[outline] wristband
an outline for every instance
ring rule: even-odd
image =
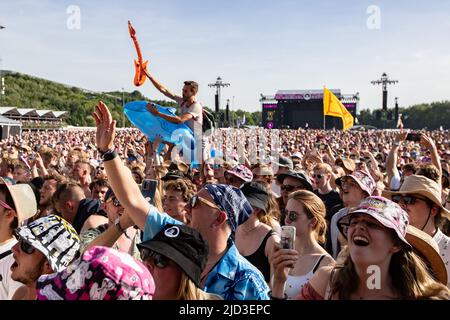
[[[103,151],[99,148],[97,148],[98,153],[99,151],[100,156],[102,156],[106,153],[114,151],[114,149],[108,149],[105,151]]]
[[[118,155],[114,150],[108,150],[107,152],[102,155],[102,158],[103,162],[108,161],[115,159]]]
[[[284,297],[282,298],[273,297],[272,295],[272,291],[269,291],[268,294],[271,300],[287,300],[288,298],[288,297],[286,293],[284,293]]]
[[[130,241],[131,239],[126,232],[126,230],[124,230],[120,224],[120,220],[118,217],[115,221],[115,225],[120,233],[124,234]]]

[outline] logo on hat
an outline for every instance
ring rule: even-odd
[[[179,235],[180,231],[178,227],[174,226],[175,227],[172,227],[164,231],[166,232],[164,232],[165,236],[166,236],[170,238],[175,238]]]

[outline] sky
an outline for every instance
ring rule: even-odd
[[[398,97],[400,106],[446,100],[450,100],[450,0],[417,1],[343,0],[231,0],[225,1],[207,0],[86,1],[0,0],[0,24],[6,27],[0,31],[0,68],[19,72],[95,91],[133,91],[135,49],[128,33],[127,20],[132,20],[145,59],[149,60],[149,72],[173,92],[180,93],[184,80],[195,80],[200,84],[199,99],[204,105],[213,106],[215,89],[207,86],[219,76],[230,86],[222,90],[221,105],[229,98],[232,109],[260,110],[259,94],[274,95],[277,90],[320,89],[326,86],[346,94],[360,93],[360,109],[381,107],[381,86],[374,86],[369,82],[380,78],[383,72],[400,83],[389,87],[388,107],[394,107],[394,97]],[[152,100],[165,98],[147,81],[139,90]]]

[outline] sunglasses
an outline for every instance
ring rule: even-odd
[[[350,221],[347,223],[340,223],[340,226],[345,237],[347,237],[349,227],[355,227],[359,224],[363,224],[366,229],[370,229],[374,230],[378,229],[379,230],[384,228],[381,224],[367,220],[359,219],[355,217],[350,217]]]
[[[321,179],[325,176],[324,175],[318,174],[317,175],[315,174],[314,173],[313,178],[321,180],[319,179]]]
[[[169,263],[170,260],[166,257],[158,253],[148,249],[144,248],[140,250],[142,261],[144,261],[150,258],[152,259],[154,264],[157,268],[162,269],[166,268]]]
[[[420,197],[409,195],[405,196],[399,195],[396,195],[392,196],[392,201],[396,203],[398,203],[402,202],[407,205],[414,205],[418,199],[426,202],[428,202],[428,199]]]
[[[105,169],[104,167],[97,167],[97,171],[101,171]]]
[[[117,198],[113,197],[109,199],[107,199],[109,200],[105,202],[108,203],[112,202],[115,207],[121,207],[121,203],[120,202]]]
[[[0,201],[0,206],[1,206],[6,209],[11,210],[13,210],[8,204],[1,200]]]
[[[18,243],[22,252],[23,252],[26,254],[32,254],[34,253],[36,249],[32,245],[27,242],[19,235],[17,231],[13,231],[15,232],[13,233],[15,237],[18,241]]]
[[[286,209],[284,209],[283,212],[284,216],[288,218],[291,222],[295,222],[298,219],[299,213],[295,211],[290,211]]]
[[[201,202],[212,208],[222,211],[217,205],[203,198],[198,196],[199,195],[194,195],[189,201],[189,207],[192,209],[198,206],[199,202]]]
[[[297,186],[287,185],[283,185],[279,188],[283,191],[285,191],[290,192],[295,190],[296,189],[301,189],[305,187],[301,186]]]

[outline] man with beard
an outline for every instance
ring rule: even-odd
[[[40,191],[39,210],[39,217],[42,217],[52,213],[54,213],[54,208],[52,199],[53,195],[56,191],[60,183],[62,183],[63,178],[61,176],[53,175],[49,175],[44,178],[44,182]]]

